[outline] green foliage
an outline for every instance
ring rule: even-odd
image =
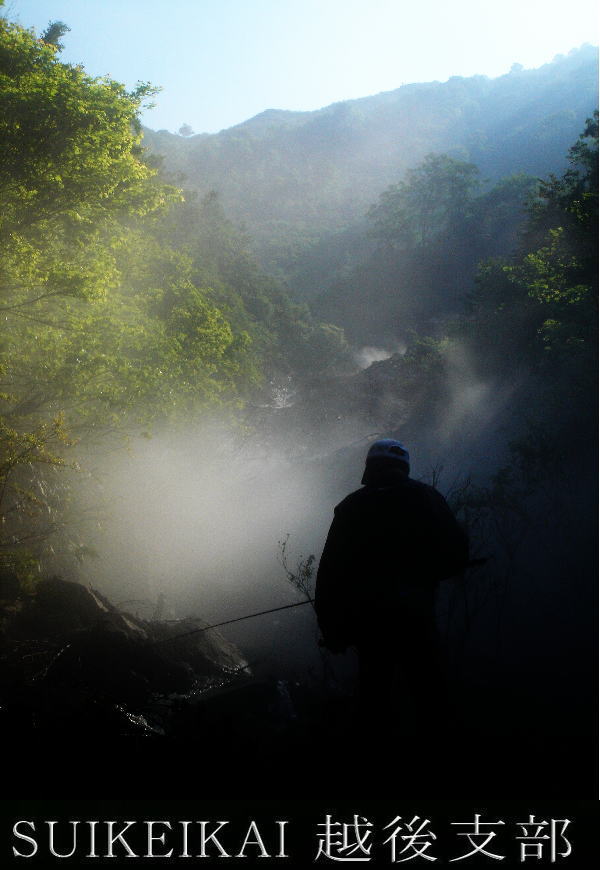
[[[48,45],[54,46],[60,52],[64,47],[59,39],[71,30],[63,21],[51,21],[41,37],[42,41]]]
[[[473,164],[457,160],[446,155],[429,154],[419,166],[407,172],[406,179],[390,187],[380,195],[379,203],[370,208],[368,215],[373,222],[376,237],[389,244],[402,247],[414,247],[430,243],[441,235],[457,217],[463,218],[468,214],[473,196],[479,183],[477,167]]]
[[[227,220],[216,197],[210,196],[200,203],[160,177],[156,161],[142,150],[138,111],[155,90],[143,82],[131,92],[110,78],[92,78],[80,67],[59,62],[59,40],[67,28],[62,22],[52,22],[39,41],[31,32],[0,18],[0,140],[3,152],[0,181],[3,209],[0,218],[0,307],[4,328],[0,343],[0,559],[11,565],[28,551],[35,562],[59,547],[77,557],[85,550],[70,517],[69,472],[77,473],[77,450],[100,444],[110,434],[122,439],[141,426],[190,424],[209,409],[236,409],[269,372],[294,366],[327,364],[344,348],[340,330],[312,322],[306,310],[292,305],[283,291],[259,271],[242,236]]]
[[[313,307],[316,313],[341,325],[356,343],[376,345],[407,338],[411,331],[428,332],[439,328],[440,319],[461,312],[466,296],[473,290],[478,261],[486,258],[506,255],[516,246],[525,216],[525,205],[537,187],[535,180],[523,175],[509,177],[483,193],[479,193],[478,169],[471,164],[443,155],[431,155],[405,179],[385,191],[369,212],[377,247],[369,258],[319,298]]]
[[[74,443],[65,430],[63,417],[60,413],[51,421],[38,424],[34,431],[21,431],[9,425],[6,419],[0,417],[0,515],[2,519],[2,534],[0,538],[0,571],[11,570],[24,579],[29,578],[35,570],[36,564],[34,553],[39,552],[39,545],[63,524],[64,504],[59,504],[58,493],[48,472],[67,465],[64,455],[65,449]]]
[[[478,277],[478,289],[472,300],[471,318],[464,329],[468,339],[481,353],[486,344],[496,358],[501,355],[509,366],[524,358],[535,368],[547,370],[554,377],[589,387],[596,360],[598,184],[598,130],[597,117],[588,120],[584,134],[570,152],[570,167],[561,178],[552,177],[541,185],[539,197],[532,202],[529,222],[518,254],[509,262],[489,262],[481,266]]]
[[[566,151],[579,132],[579,124],[597,104],[597,48],[585,46],[538,69],[524,70],[492,79],[481,76],[410,85],[359,100],[338,103],[313,112],[268,111],[218,134],[186,138],[163,131],[145,130],[146,144],[164,157],[167,169],[184,174],[187,185],[203,196],[212,189],[218,190],[229,217],[249,228],[254,249],[269,272],[284,276],[296,298],[315,298],[340,277],[340,262],[355,266],[356,234],[363,234],[364,213],[384,189],[401,179],[409,168],[418,166],[429,153],[443,154],[478,165],[483,178],[493,183],[518,171],[537,178],[563,169]],[[505,249],[486,252],[486,256],[506,255]],[[335,244],[321,246],[328,237]]]
[[[210,297],[226,315],[229,322],[248,342],[248,363],[257,368],[263,367],[270,377],[292,374],[299,379],[344,362],[349,354],[342,330],[330,324],[315,322],[306,305],[294,304],[278,282],[263,273],[250,251],[247,235],[237,229],[226,216],[216,193],[212,192],[200,200],[189,192],[184,202],[171,210],[160,225],[160,236],[178,249],[178,256],[186,256],[190,279],[197,285],[210,288]],[[250,376],[250,382],[256,383],[256,377]]]
[[[596,442],[597,332],[598,265],[597,260],[597,122],[591,119],[577,145],[570,152],[570,169],[533,190],[530,179],[514,177],[471,200],[471,216],[462,222],[458,215],[444,237],[422,248],[420,258],[381,249],[368,265],[343,287],[349,305],[358,287],[363,293],[360,303],[365,314],[376,311],[374,345],[386,321],[407,339],[408,350],[370,368],[370,377],[392,411],[395,401],[403,410],[406,432],[442,431],[452,417],[477,429],[479,422],[472,414],[480,409],[483,429],[492,419],[512,442],[510,474],[495,481],[490,492],[498,505],[502,490],[511,491],[517,501],[522,487],[531,497],[551,474],[543,463],[560,464],[567,442],[572,466],[580,456],[589,458]],[[431,338],[422,338],[429,326],[424,317],[412,333],[407,327],[411,291],[427,289],[438,247],[448,256],[438,292],[447,293],[454,264],[445,242],[462,251],[474,240],[473,252],[484,250],[496,219],[505,223],[510,216],[510,234],[518,242],[512,256],[487,258],[477,268],[475,284],[462,313],[443,311],[443,299],[432,298]],[[469,286],[463,270],[463,297]],[[470,393],[482,396],[470,405]],[[373,287],[373,296],[363,292]]]
[[[114,250],[125,234],[124,217],[149,213],[177,197],[177,191],[157,182],[155,173],[140,160],[137,112],[143,99],[153,91],[144,86],[131,95],[111,79],[92,79],[80,68],[58,63],[53,48],[37,41],[31,33],[0,19],[0,136],[4,155],[0,171],[0,192],[2,196],[0,280],[5,301],[3,311],[17,311],[53,297],[98,298],[117,283]]]
[[[594,231],[598,226],[598,110],[592,117],[587,119],[585,128],[575,145],[570,148],[568,156],[569,168],[560,178],[553,175],[546,181],[541,182],[538,202],[532,206],[530,232],[525,242],[531,246],[531,238],[542,235],[554,226],[567,223],[582,230]]]

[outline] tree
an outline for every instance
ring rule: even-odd
[[[64,47],[60,40],[65,33],[70,32],[70,28],[62,21],[51,21],[41,37],[41,40],[47,45],[54,46],[58,51],[62,51]]]
[[[81,553],[69,516],[69,468],[76,470],[81,447],[114,442],[153,424],[188,425],[211,409],[235,409],[261,381],[266,364],[273,366],[290,354],[284,348],[289,332],[315,365],[315,355],[341,343],[339,335],[311,323],[308,313],[293,307],[282,290],[260,272],[241,237],[227,220],[214,197],[199,204],[162,180],[155,163],[140,147],[139,108],[154,90],[143,82],[132,93],[110,78],[92,78],[80,67],[59,62],[56,47],[0,17],[0,141],[3,152],[0,181],[3,209],[0,218],[0,312],[5,326],[0,339],[0,564],[18,564],[26,555],[40,563],[58,546],[57,533],[63,549]]]
[[[480,358],[482,367],[509,374],[519,366],[527,368],[539,379],[538,396],[547,420],[553,408],[558,420],[562,416],[561,407],[577,405],[583,432],[590,422],[591,392],[595,387],[597,351],[598,256],[597,251],[598,217],[598,116],[587,121],[584,132],[569,153],[570,167],[561,177],[552,176],[541,184],[529,210],[529,219],[518,250],[511,259],[487,261],[480,266],[477,291],[472,298],[470,318],[463,324],[462,334]]]
[[[251,376],[243,361],[249,354],[249,337],[234,331],[208,291],[192,284],[188,259],[153,240],[152,229],[165,211],[183,198],[181,191],[162,182],[141,151],[138,110],[154,89],[142,83],[131,93],[110,78],[92,78],[80,67],[59,62],[55,45],[0,17],[0,95],[2,99],[0,189],[3,205],[0,221],[0,306],[4,327],[0,341],[0,558],[10,565],[25,552],[38,559],[53,546],[51,534],[66,528],[68,509],[68,477],[65,466],[76,467],[75,443],[110,431],[125,434],[132,425],[196,412],[210,404],[237,400],[241,381]],[[63,30],[58,25],[47,29],[45,38],[55,41]],[[154,248],[154,274],[145,265]],[[170,300],[167,307],[157,304],[159,297]]]
[[[479,184],[477,167],[473,164],[460,161],[443,154],[439,155],[429,154],[419,166],[407,172],[406,179],[388,188],[381,195],[378,203],[369,209],[368,216],[374,223],[374,236],[391,245],[405,247],[427,244],[441,234],[455,217],[464,218],[468,212],[471,200]]]
[[[193,128],[189,124],[185,123],[179,128],[178,132],[179,136],[188,137],[194,134]]]

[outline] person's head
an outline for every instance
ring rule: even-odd
[[[408,477],[410,469],[410,458],[408,450],[398,441],[391,439],[382,439],[373,443],[367,453],[365,469],[361,483],[365,485],[379,485]]]

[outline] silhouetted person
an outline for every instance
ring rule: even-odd
[[[315,607],[325,646],[333,652],[342,652],[352,645],[358,652],[360,679],[360,708],[363,724],[394,729],[404,723],[409,706],[414,705],[419,727],[439,729],[442,724],[444,687],[439,666],[434,611],[435,590],[440,580],[463,572],[468,560],[468,540],[442,495],[430,486],[409,478],[409,452],[397,441],[386,439],[375,442],[368,451],[361,489],[352,493],[337,505],[318,570],[315,594]]]

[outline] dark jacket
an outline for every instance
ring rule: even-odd
[[[467,537],[441,494],[432,487],[401,475],[385,486],[365,486],[346,497],[336,508],[317,574],[315,604],[319,625],[326,645],[335,651],[392,628],[399,608],[432,609],[434,591],[438,582],[463,571],[469,558]]]

